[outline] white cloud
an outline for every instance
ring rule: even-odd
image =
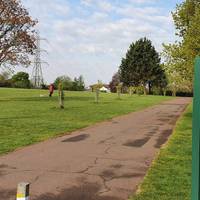
[[[49,55],[44,57],[49,63],[51,67],[44,67],[45,78],[48,82],[52,82],[58,75],[66,74],[73,77],[83,74],[88,84],[95,82],[99,79],[108,82],[113,74],[117,69],[120,64],[121,59],[124,55],[131,42],[146,36],[150,38],[155,46],[160,52],[162,42],[168,42],[172,40],[173,30],[172,20],[168,11],[163,12],[164,8],[145,6],[145,3],[151,3],[159,0],[150,1],[144,0],[130,0],[120,4],[116,3],[118,1],[94,0],[81,0],[80,3],[74,3],[74,1],[58,0],[23,0],[24,4],[29,7],[31,14],[39,19],[39,28],[42,36],[47,38],[50,45],[43,43],[41,44],[49,51]],[[143,3],[143,7],[138,5]]]
[[[113,9],[113,5],[112,7],[111,3],[104,1],[98,1],[98,4],[99,8],[103,10],[108,12],[112,10]]]
[[[85,6],[91,6],[91,5],[93,1],[94,0],[81,0],[81,4]]]

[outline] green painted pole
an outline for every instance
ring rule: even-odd
[[[199,164],[200,158],[199,160],[200,154],[199,155],[200,151],[200,57],[198,56],[197,56],[195,61],[194,74],[194,89],[193,108],[193,120],[192,147],[192,200],[200,200],[200,187],[199,189],[200,183],[200,179],[199,175],[200,169],[200,162]]]

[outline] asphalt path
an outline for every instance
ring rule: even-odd
[[[138,185],[143,179],[152,161],[162,145],[166,143],[169,137],[172,132],[177,120],[191,101],[191,98],[177,98],[158,105],[133,113],[115,118],[109,121],[103,122],[87,128],[73,132],[72,134],[29,146],[11,153],[0,157],[0,199],[5,200],[14,200],[16,193],[16,187],[19,182],[31,182],[30,191],[31,200],[124,200],[136,191]]]

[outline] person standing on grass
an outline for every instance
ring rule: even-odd
[[[50,84],[49,89],[49,96],[50,98],[53,94],[54,90],[54,85],[52,84]]]

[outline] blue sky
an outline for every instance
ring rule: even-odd
[[[108,83],[113,75],[118,69],[122,58],[125,54],[130,44],[140,38],[145,36],[151,39],[157,50],[162,52],[162,43],[170,43],[175,41],[174,28],[171,13],[175,8],[176,4],[183,1],[177,0],[41,0],[22,0],[23,3],[33,17],[38,19],[39,22],[37,28],[40,32],[41,37],[46,38],[49,42],[42,42],[42,47],[48,51],[48,55],[43,55],[42,58],[48,62],[49,66],[43,66],[44,78],[47,83],[53,82],[56,77],[62,75],[67,75],[71,77],[83,75],[87,85],[94,83],[98,80]],[[32,66],[27,71],[31,73]]]

